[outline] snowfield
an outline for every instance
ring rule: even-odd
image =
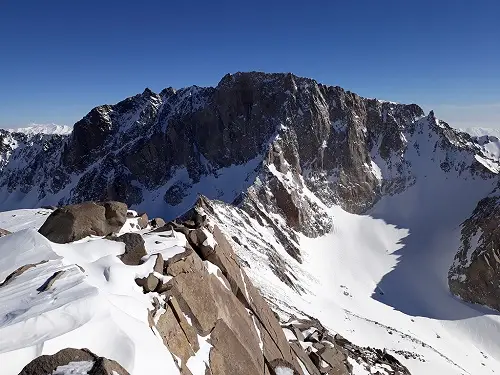
[[[457,218],[470,207],[463,207],[432,217],[431,212],[444,212],[446,189],[437,190],[436,200],[423,211],[419,198],[430,198],[426,190],[416,185],[405,193],[382,199],[367,216],[350,214],[336,206],[327,209],[334,221],[334,231],[320,238],[301,237],[300,241],[304,262],[300,265],[284,251],[279,254],[287,263],[305,292],[300,294],[280,281],[271,270],[269,260],[247,242],[241,232],[271,240],[268,229],[251,220],[248,228],[236,227],[225,217],[245,223],[238,215],[245,215],[236,208],[216,203],[217,217],[227,232],[238,236],[242,246],[232,243],[239,256],[249,264],[245,269],[255,284],[283,317],[308,314],[319,319],[330,331],[340,334],[358,345],[384,348],[397,357],[413,374],[470,375],[490,374],[500,371],[500,316],[491,310],[466,304],[452,296],[447,288],[446,275],[459,236]],[[170,374],[178,373],[174,360],[160,338],[151,335],[146,310],[151,307],[151,299],[133,281],[152,272],[155,256],[139,266],[126,266],[116,256],[124,252],[124,244],[92,236],[64,246],[50,242],[34,230],[42,224],[50,210],[17,210],[0,213],[0,224],[16,233],[0,239],[0,281],[17,268],[26,264],[37,264],[0,289],[0,359],[2,374],[15,375],[31,360],[42,354],[52,354],[66,347],[86,347],[97,354],[117,361],[133,375],[152,374],[160,367]],[[148,253],[161,252],[165,259],[183,251],[184,236],[167,237],[154,234],[144,234]],[[202,368],[210,349],[205,337],[199,339],[203,349],[187,364],[194,369]],[[48,278],[60,271],[64,271],[49,291],[38,291]],[[353,362],[354,374],[365,375],[381,369],[372,368],[369,373],[362,365]],[[459,194],[471,194],[465,181]],[[261,234],[251,234],[252,228]]]
[[[0,277],[1,281],[20,266],[31,264],[35,265],[0,288],[0,359],[2,375],[16,375],[30,361],[40,355],[53,354],[66,347],[87,348],[100,355],[116,360],[132,374],[153,374],[161,367],[167,374],[177,374],[178,370],[170,353],[160,338],[151,334],[147,312],[151,308],[151,299],[155,294],[144,295],[134,278],[147,276],[153,269],[156,257],[151,257],[141,266],[126,266],[115,256],[124,253],[124,244],[95,237],[88,238],[69,244],[53,244],[33,229],[23,229],[11,235],[0,238]],[[144,236],[148,252],[162,253],[168,258],[184,250],[185,237],[177,236],[172,238],[152,234]],[[20,210],[0,214],[0,222],[7,223],[7,216],[13,219],[9,229],[22,228],[18,217],[26,218],[28,227],[42,224],[44,220],[39,220],[40,210]],[[57,273],[62,273],[48,290],[42,291],[42,285]]]

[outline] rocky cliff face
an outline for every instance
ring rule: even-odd
[[[471,216],[462,224],[460,248],[448,275],[449,285],[452,292],[468,302],[477,303],[493,308],[500,311],[500,249],[500,198],[496,193],[479,201]]]

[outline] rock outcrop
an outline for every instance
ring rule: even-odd
[[[494,195],[480,200],[470,218],[464,221],[461,228],[461,245],[448,275],[450,290],[465,301],[484,305],[500,311],[500,290],[499,286],[500,274],[500,197]]]
[[[43,355],[36,358],[23,368],[19,375],[51,375],[55,374],[60,375],[80,374],[97,375],[130,375],[125,369],[116,362],[96,355],[87,349],[80,349],[66,348],[52,355]]]
[[[141,264],[141,260],[146,254],[145,242],[141,235],[137,233],[126,233],[116,237],[109,237],[107,238],[115,241],[125,243],[125,251],[120,257],[123,263],[127,265],[137,265]]]
[[[211,224],[203,213],[203,199],[192,212],[193,216],[181,223],[175,223],[175,230],[186,235],[190,245],[183,253],[178,254],[164,262],[162,278],[169,278],[166,284],[156,290],[161,291],[160,298],[155,301],[155,310],[151,313],[150,322],[174,356],[182,374],[188,374],[194,357],[205,355],[204,361],[208,372],[215,375],[238,374],[274,374],[276,365],[285,363],[292,369],[294,374],[304,375],[297,356],[289,345],[273,312],[238,264],[231,246],[219,228]],[[205,350],[209,350],[204,354],[200,354]]]
[[[410,375],[408,369],[398,361],[395,357],[383,350],[367,347],[362,348],[354,344],[337,334],[332,334],[315,319],[302,319],[292,318],[281,326],[288,334],[290,344],[295,353],[301,360],[310,375],[317,375],[326,374],[331,375],[350,374],[354,371],[349,359],[363,368],[367,373],[374,374],[380,373],[390,375]],[[303,350],[304,346],[308,349]]]
[[[100,236],[105,236],[119,231],[125,223],[127,216],[127,205],[123,203],[110,201],[102,203],[89,202],[61,207],[52,212],[39,230],[40,233],[53,242],[60,243],[66,243],[78,240],[91,235]]]

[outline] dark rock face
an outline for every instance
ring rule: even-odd
[[[125,245],[125,251],[120,258],[124,264],[129,265],[137,265],[141,264],[141,258],[145,256],[146,254],[145,242],[141,235],[137,233],[126,233],[117,237],[108,238],[118,242],[123,242]]]
[[[11,232],[5,229],[0,228],[0,237],[7,236],[5,235],[11,234]]]
[[[116,362],[96,355],[87,349],[80,349],[66,348],[53,355],[43,355],[35,359],[23,368],[19,375],[52,375],[56,369],[69,364],[80,364],[88,367],[87,374],[92,375],[129,375],[129,373],[121,366]],[[67,373],[71,373],[69,369]]]
[[[127,207],[124,203],[116,202],[94,203],[96,202],[87,202],[80,204],[66,206],[58,209],[51,213],[45,222],[38,231],[52,242],[61,243],[67,243],[81,239],[90,235],[103,236],[116,232],[122,227],[126,220],[127,211]]]
[[[461,232],[461,245],[448,275],[448,280],[451,291],[466,301],[488,306],[500,311],[500,289],[498,285],[500,277],[500,197],[492,196],[483,199],[478,203],[470,218],[464,221]]]

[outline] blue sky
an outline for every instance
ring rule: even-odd
[[[0,127],[17,127],[33,122],[72,125],[96,105],[115,102],[142,91],[146,86],[156,91],[169,86],[214,85],[228,72],[255,70],[293,73],[314,78],[322,83],[341,86],[364,96],[420,104],[427,110],[434,109],[438,117],[458,126],[500,126],[500,1],[468,0],[295,1],[206,1],[174,2],[152,0],[143,2],[119,1],[7,0],[0,3]]]

